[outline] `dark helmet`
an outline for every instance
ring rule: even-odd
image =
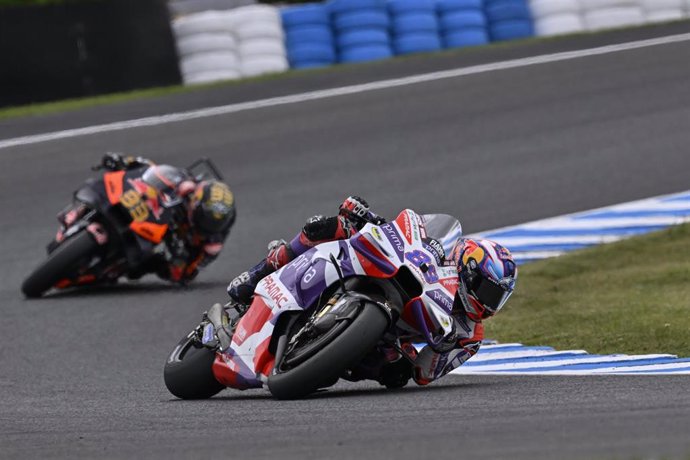
[[[196,228],[202,232],[207,234],[222,233],[231,227],[234,222],[236,214],[234,203],[234,197],[228,186],[222,182],[214,180],[208,180],[198,184],[192,198],[192,221]]]
[[[457,265],[459,284],[457,292],[461,302],[470,319],[479,320],[495,315],[504,305],[513,292],[517,276],[517,267],[509,250],[494,242],[487,240],[466,238],[458,241],[452,253]]]

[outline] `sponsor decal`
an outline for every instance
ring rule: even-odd
[[[468,352],[463,350],[459,353],[453,357],[453,358],[444,368],[442,374],[444,375],[447,373],[460,366],[469,359],[472,355]]]
[[[297,272],[308,265],[310,262],[309,258],[306,257],[304,253],[291,262],[289,266],[292,271]]]
[[[448,357],[449,353],[445,353],[441,355],[440,355],[437,363],[433,371],[434,379],[436,379],[444,375],[444,370],[446,369]]]
[[[462,261],[464,265],[468,265],[473,258],[476,263],[480,263],[484,260],[485,256],[485,252],[482,248],[475,244],[473,245],[468,245],[463,255]]]
[[[415,222],[410,222],[413,234],[415,240],[419,240],[420,238],[420,233],[419,231],[420,227],[418,223],[417,224],[417,219],[415,219]],[[412,215],[416,217],[413,213]]]
[[[459,281],[458,280],[457,276],[452,276],[454,277],[440,279],[439,281],[445,289],[454,294],[457,290]]]
[[[276,283],[272,276],[268,276],[262,280],[263,286],[266,291],[271,299],[275,302],[278,308],[282,308],[284,304],[288,302],[289,300],[282,291],[281,287]]]
[[[317,273],[317,269],[313,267],[308,270],[307,270],[303,276],[302,280],[304,284],[309,284],[314,278]]]
[[[378,228],[377,227],[373,227],[371,231],[372,235],[377,239],[380,241],[382,241],[382,237],[380,232]]]
[[[411,224],[408,212],[404,212],[402,216],[402,218],[403,224],[401,228],[407,241],[411,244],[412,242],[412,233]]]
[[[445,252],[441,243],[433,238],[426,238],[423,244],[424,248],[433,255],[436,260],[437,265],[441,265],[443,260],[445,259]]]
[[[403,261],[404,245],[402,241],[401,237],[397,230],[390,224],[386,224],[380,227],[383,230],[384,234],[395,250],[397,254],[401,263]]]
[[[436,289],[436,290],[427,291],[426,295],[438,305],[442,308],[448,313],[452,312],[453,305],[453,301],[447,294],[440,290]]]
[[[421,234],[421,238],[427,238],[427,236],[425,228],[425,222],[423,217],[419,215],[416,215],[416,217],[417,225],[419,229]]]
[[[158,193],[157,189],[151,186],[140,179],[128,179],[128,182],[131,187],[135,189],[146,199],[145,202],[153,214],[156,220],[160,220],[162,214],[164,210],[160,205],[158,199]]]
[[[499,259],[504,260],[512,260],[512,255],[510,251],[506,248],[502,246],[498,252],[498,255]]]

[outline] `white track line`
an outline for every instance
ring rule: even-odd
[[[553,245],[562,244],[603,244],[615,242],[625,238],[621,235],[601,235],[593,234],[591,235],[559,236],[514,237],[501,237],[499,242],[504,246],[511,248],[519,246],[534,245],[542,244],[543,245],[549,244]]]
[[[490,72],[602,55],[649,47],[690,41],[690,33],[581,50],[550,54],[430,73],[407,77],[317,91],[287,96],[183,112],[124,121],[8,139],[0,141],[0,149],[108,132],[144,127],[157,126],[172,123],[216,116],[263,108],[304,102],[385,89]]]
[[[614,363],[618,362],[624,364],[636,359],[644,359],[648,356],[597,356],[595,357],[584,354],[576,357],[565,358],[561,360],[556,360],[525,362],[515,362],[499,364],[484,364],[480,366],[468,366],[458,368],[458,374],[481,373],[501,371],[505,372],[516,371],[524,371],[531,370],[536,374],[538,369],[548,368],[551,370],[543,372],[553,372],[553,367],[563,367],[563,371],[569,371],[568,366],[585,364]],[[627,366],[634,371],[646,370],[658,370],[690,367],[687,363],[668,363],[661,365],[653,365]],[[626,366],[617,366],[613,364],[609,366],[587,370],[590,373],[599,373],[623,370]],[[674,358],[674,355],[650,355],[650,357],[659,358]],[[468,363],[474,361],[474,357]]]
[[[524,350],[522,351],[497,352],[481,354],[481,352],[474,356],[469,362],[473,363],[486,362],[507,359],[536,358],[542,358],[559,356],[564,355],[584,355],[588,353],[584,350],[564,350],[560,351],[550,350]]]

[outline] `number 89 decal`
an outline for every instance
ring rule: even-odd
[[[129,190],[120,197],[120,202],[129,212],[134,222],[144,222],[149,216],[149,211],[147,205],[142,201],[139,193],[134,190]]]
[[[432,263],[431,257],[425,253],[419,250],[415,250],[405,253],[405,258],[414,265],[421,268],[422,265],[426,265],[427,269],[426,271],[422,270],[425,279],[429,284],[433,283],[438,282],[439,278],[437,273],[436,268]]]

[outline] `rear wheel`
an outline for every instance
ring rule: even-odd
[[[82,231],[63,243],[50,254],[45,262],[44,262],[29,275],[23,283],[21,289],[25,296],[31,298],[39,297],[61,280],[74,274],[75,271],[92,257],[99,246],[88,231]]]
[[[387,315],[376,305],[365,301],[354,318],[336,321],[331,328],[315,338],[295,344],[287,353],[268,380],[268,387],[273,396],[279,399],[293,399],[303,397],[321,388],[334,384],[343,372],[355,364],[376,345],[389,325]]]
[[[217,381],[212,371],[212,366],[216,355],[215,351],[205,347],[198,346],[194,337],[191,335],[181,340],[169,357],[164,368],[164,379],[167,389],[175,396],[182,399],[206,399],[212,397],[226,387]]]

